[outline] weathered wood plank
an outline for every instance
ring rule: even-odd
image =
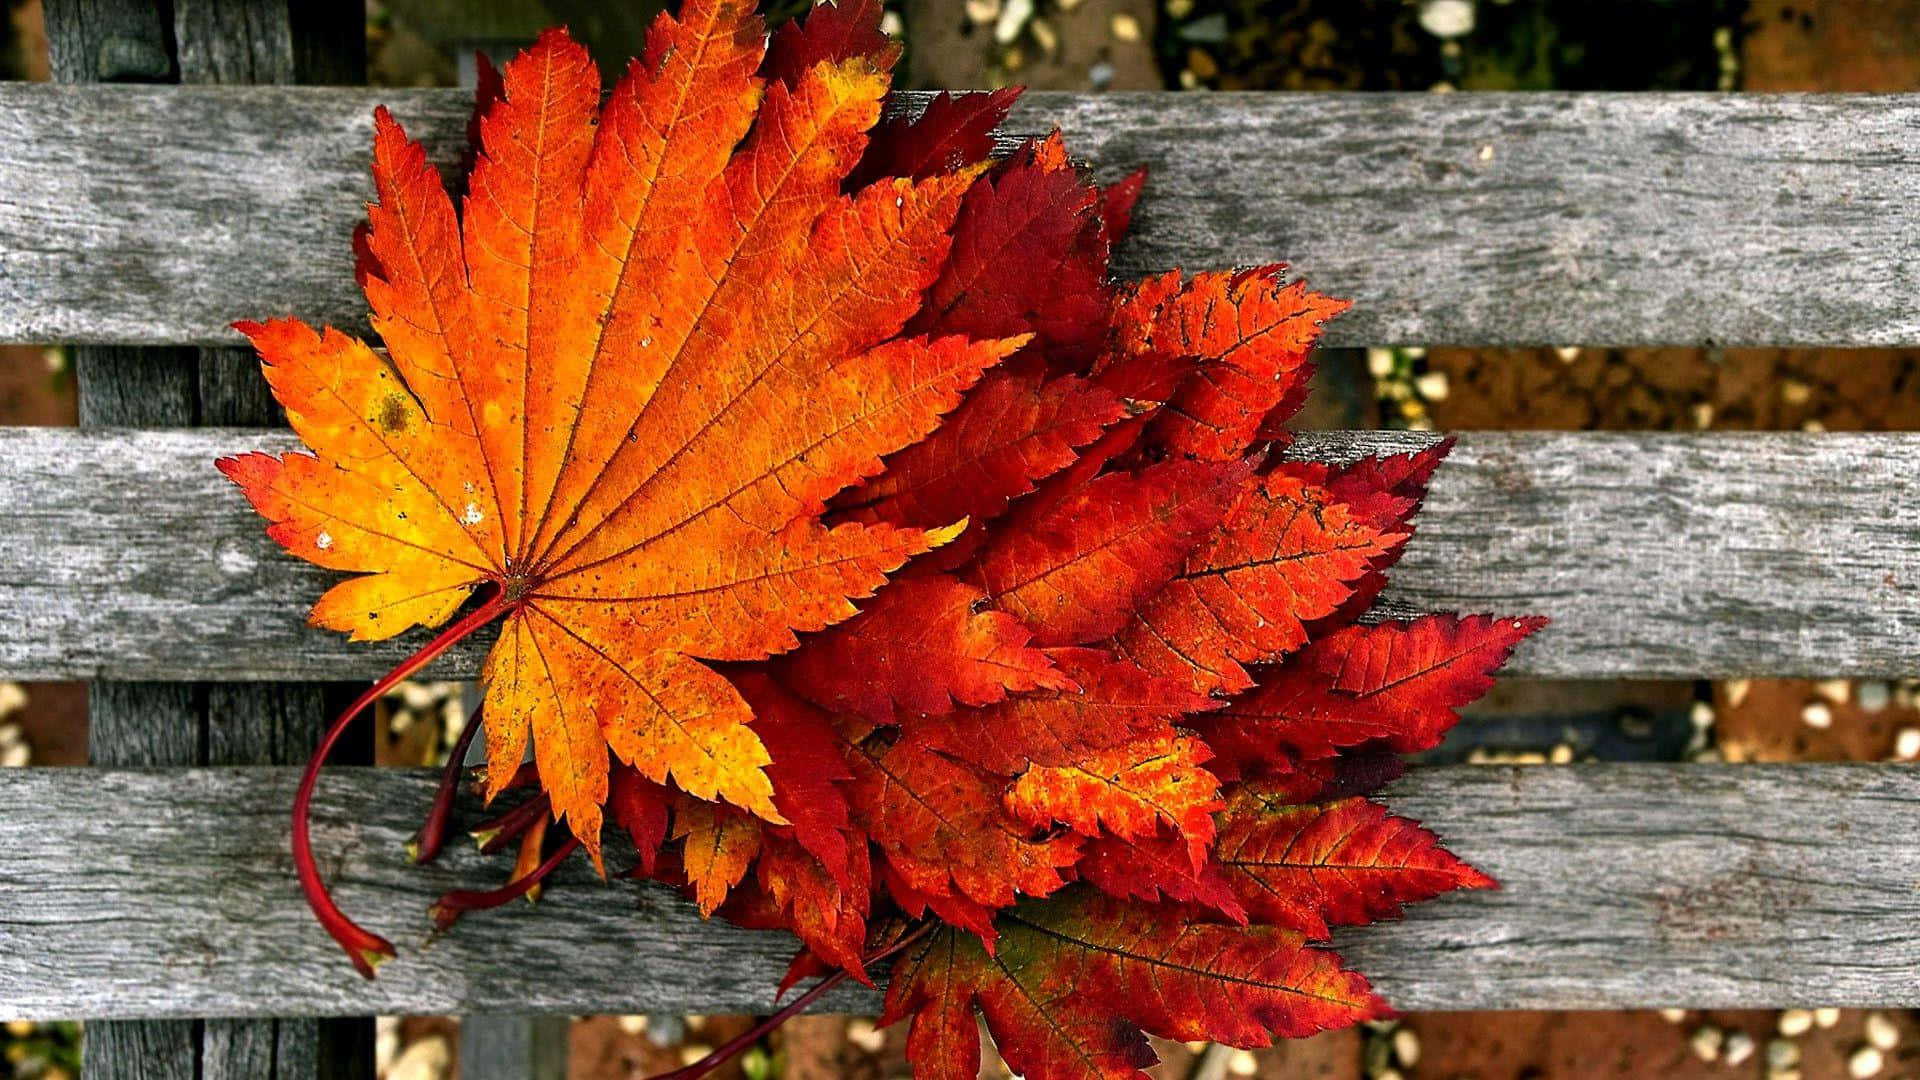
[[[287,0],[83,0],[62,0],[49,10],[48,31],[61,57],[54,75],[65,82],[98,79],[133,37],[168,60],[168,69],[186,82],[225,83],[314,81],[343,76],[364,82],[364,14],[355,2],[306,2],[298,34]],[[321,684],[212,684],[96,682],[89,689],[89,755],[97,765],[284,764],[302,759],[325,714]],[[372,1076],[371,1021],[254,1020],[120,1021],[93,1025],[84,1046],[86,1073],[101,1080],[152,1075],[157,1068],[202,1080],[316,1080],[323,1060],[331,1066],[325,1075],[345,1079]],[[284,419],[246,349],[89,346],[75,350],[82,422],[88,425],[283,425]],[[308,50],[297,65],[295,46],[323,39],[327,50]],[[99,70],[81,61],[97,55]]]
[[[1437,476],[1419,530],[1393,580],[1392,609],[1545,614],[1557,620],[1516,653],[1509,674],[1561,678],[1649,678],[1769,675],[1896,677],[1915,673],[1920,604],[1920,435],[1469,433]],[[415,646],[414,636],[372,647],[306,627],[301,616],[334,576],[291,559],[266,540],[260,523],[211,464],[216,456],[249,448],[290,449],[285,433],[0,430],[0,502],[9,519],[0,533],[0,610],[19,615],[0,620],[0,675],[18,678],[267,679],[372,677]],[[1312,434],[1295,453],[1332,459],[1425,446],[1432,435],[1376,432]],[[473,675],[481,642],[438,662],[448,677]]]
[[[1920,341],[1920,96],[1112,94],[1030,94],[1008,127],[1027,134],[1063,126],[1076,151],[1105,174],[1147,163],[1154,175],[1124,267],[1133,270],[1291,260],[1323,287],[1359,302],[1329,333],[1332,344],[1760,344],[1910,345]],[[460,150],[469,96],[456,91],[11,86],[0,86],[0,341],[229,344],[231,320],[285,312],[361,329],[366,307],[352,284],[349,233],[369,192],[370,109],[384,101],[446,161]]]
[[[1503,881],[1502,891],[1451,896],[1417,907],[1406,921],[1341,933],[1338,945],[1402,1009],[1920,1005],[1920,934],[1914,919],[1920,852],[1909,825],[1920,812],[1920,769],[1872,765],[1725,766],[1601,765],[1561,767],[1452,767],[1417,770],[1385,793],[1391,807],[1434,826],[1456,850]],[[656,886],[596,883],[583,859],[571,864],[539,904],[474,915],[426,949],[408,948],[371,983],[358,978],[304,909],[284,842],[295,769],[149,771],[25,769],[0,773],[0,1014],[23,1017],[217,1014],[764,1011],[793,946],[783,934],[746,932],[699,919],[689,905]],[[315,844],[346,908],[406,945],[426,930],[425,908],[441,888],[501,878],[510,868],[457,844],[431,869],[408,866],[400,849],[430,798],[432,777],[420,771],[343,769],[321,784]],[[829,1000],[840,1011],[872,1011],[874,996],[856,989]]]

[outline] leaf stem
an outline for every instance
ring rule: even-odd
[[[455,890],[444,893],[429,910],[437,931],[448,930],[465,912],[497,907],[523,895],[538,885],[581,845],[578,837],[570,837],[530,873],[518,876],[506,885],[492,890]]]
[[[465,770],[465,760],[470,746],[481,725],[483,705],[475,707],[451,750],[430,810],[421,828],[408,844],[409,857],[417,864],[424,865],[434,861],[443,846],[461,775]]]
[[[532,826],[534,822],[550,811],[550,797],[543,792],[507,811],[476,825],[469,833],[478,843],[481,854],[488,855],[496,853]]]
[[[724,1044],[690,1065],[651,1077],[646,1080],[698,1080],[750,1048],[794,1015],[802,1011],[848,977],[848,970],[840,969],[824,977],[805,993],[746,1032]],[[862,964],[876,963],[900,952],[935,928],[936,923],[930,920],[910,929],[888,946],[862,958]]]
[[[332,722],[307,763],[296,793],[292,814],[292,854],[303,893],[316,918],[348,954],[357,971],[371,979],[378,965],[397,954],[390,941],[362,928],[341,912],[322,881],[313,855],[309,830],[312,798],[319,774],[333,749],[355,719],[383,694],[469,635],[514,607],[493,584],[486,586],[481,606],[451,625],[372,684]]]

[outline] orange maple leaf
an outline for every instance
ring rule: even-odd
[[[599,78],[584,49],[557,29],[505,67],[501,95],[485,113],[463,213],[458,214],[439,176],[384,108],[376,112],[374,174],[378,193],[362,255],[362,280],[387,356],[348,336],[288,319],[238,325],[259,350],[269,382],[311,453],[246,455],[221,462],[293,555],[356,575],[322,596],[310,620],[366,641],[445,622],[481,587],[486,602],[422,653],[423,660],[490,619],[506,620],[485,664],[488,795],[506,785],[529,746],[554,812],[595,857],[612,758],[700,799],[725,801],[778,825],[766,751],[740,692],[702,661],[758,659],[796,646],[796,635],[842,621],[903,562],[954,537],[962,522],[919,528],[819,521],[827,500],[933,429],[972,383],[1026,339],[901,333],[946,260],[951,227],[977,166],[917,180],[888,178],[843,195],[890,83],[884,55],[814,63],[790,82],[761,78],[762,24],[740,0],[691,0],[676,19],[664,19],[602,110]],[[356,936],[347,948],[364,970],[391,948]]]

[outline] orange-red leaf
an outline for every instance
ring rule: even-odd
[[[1257,787],[1240,787],[1228,801],[1214,849],[1216,866],[1235,896],[1254,920],[1285,926],[1321,940],[1328,935],[1328,926],[1357,925],[1400,916],[1404,904],[1421,901],[1454,889],[1495,887],[1492,880],[1440,847],[1435,836],[1413,822],[1389,815],[1384,807],[1363,798],[1290,806],[1285,798]]]
[[[480,583],[498,587],[507,621],[485,665],[487,746],[496,792],[529,746],[555,810],[595,857],[611,764],[782,823],[748,703],[704,661],[758,660],[847,617],[903,563],[955,536],[957,520],[922,528],[819,521],[827,500],[936,428],[978,378],[1027,339],[900,333],[948,262],[950,232],[977,168],[842,190],[878,117],[893,47],[877,36],[878,4],[863,0],[820,12],[781,38],[764,82],[762,25],[742,0],[692,0],[655,23],[646,49],[601,107],[599,74],[565,31],[549,31],[502,70],[498,91],[480,95],[479,143],[461,215],[434,170],[383,109],[375,116],[376,193],[357,263],[387,353],[290,321],[244,325],[310,454],[242,457],[223,464],[293,554],[358,575],[323,596],[313,621],[366,639],[444,622]]]
[[[1014,86],[986,92],[936,94],[918,116],[894,116],[875,127],[868,152],[854,175],[855,183],[865,183],[886,175],[919,179],[951,171],[987,158],[993,148],[992,131],[1001,123],[1024,88]]]
[[[987,376],[934,434],[889,459],[885,472],[845,495],[839,504],[848,519],[928,528],[966,518],[978,526],[1001,516],[1010,500],[1033,490],[1035,483],[1073,463],[1080,448],[1095,441],[1105,427],[1125,415],[1127,406],[1105,389],[1073,376],[1049,377],[1038,364],[1003,367]]]
[[[763,71],[767,76],[795,84],[808,69],[820,63],[838,63],[865,57],[875,68],[890,69],[900,54],[900,47],[881,31],[882,6],[879,0],[834,0],[816,5],[803,16],[788,21],[772,34]]]
[[[703,915],[711,915],[724,902],[729,891],[742,880],[761,847],[762,833],[759,820],[727,806],[682,797],[674,809],[673,838],[682,841],[682,866]]]
[[[1136,739],[1171,735],[1172,720],[1215,707],[1221,703],[1187,689],[1181,682],[1152,675],[1129,662],[1096,649],[1066,648],[1049,651],[1058,671],[1077,688],[1054,693],[1022,694],[989,708],[957,710],[945,716],[916,718],[908,723],[907,730],[916,742],[1009,778],[1036,766],[1065,767],[1093,753]]]
[[[636,850],[642,875],[652,875],[656,870],[660,848],[667,839],[673,797],[666,789],[642,777],[632,767],[618,766],[610,771],[607,808],[616,824],[627,832]]]
[[[1120,243],[1130,229],[1135,206],[1148,180],[1148,170],[1143,166],[1119,181],[1107,186],[1103,191],[1102,223],[1104,238],[1110,250]]]
[[[1074,685],[1045,652],[1027,645],[1033,634],[1013,616],[986,608],[985,593],[950,576],[939,574],[901,580],[881,592],[860,615],[809,640],[790,662],[793,686],[823,707],[857,714],[876,724],[893,724],[900,716],[943,714],[958,704],[980,706],[1003,700],[1010,691],[1074,689]]]
[[[1190,922],[1185,908],[1122,903],[1081,889],[1047,900],[1027,902],[1000,916],[997,952],[989,957],[976,942],[951,932],[937,933],[902,956],[889,991],[885,1022],[913,1016],[908,1049],[920,1076],[933,1080],[972,1078],[978,1069],[978,1042],[968,1003],[977,1004],[1007,1065],[1030,1080],[1142,1080],[1156,1059],[1142,1032],[1179,1040],[1208,1040],[1246,1048],[1266,1047],[1274,1037],[1298,1037],[1384,1015],[1387,1009],[1358,975],[1342,970],[1332,953],[1312,947],[1298,934],[1272,927],[1235,927]]]
[[[926,309],[917,326],[990,338],[1032,332],[1050,352],[1064,357],[1093,350],[1104,336],[1111,292],[1105,281],[1108,251],[1100,217],[1101,190],[1085,181],[1069,161],[1058,134],[1042,142],[1026,146],[970,190],[954,230],[954,246],[949,266],[928,292]]]
[[[1398,752],[1417,752],[1435,746],[1457,720],[1456,709],[1482,696],[1492,684],[1492,675],[1521,640],[1545,623],[1545,619],[1431,615],[1413,621],[1350,626],[1309,645],[1272,672],[1257,689],[1199,721],[1204,735],[1220,756],[1253,764],[1270,759],[1278,746],[1310,758],[1330,756],[1342,749],[1379,739]]]
[[[1105,832],[1125,840],[1150,837],[1162,821],[1173,828],[1187,843],[1191,863],[1197,868],[1206,860],[1206,850],[1214,835],[1212,813],[1223,805],[1218,799],[1219,780],[1202,766],[1212,755],[1205,745],[1190,735],[1162,733],[1082,754],[1069,764],[1035,766],[1017,778],[1007,794],[1006,803],[1017,819],[1038,830],[1058,822],[1087,837]]]
[[[1112,897],[1150,902],[1171,901],[1206,907],[1241,925],[1248,922],[1246,912],[1211,859],[1195,866],[1187,840],[1164,828],[1150,836],[1127,841],[1109,836],[1090,840],[1076,869],[1084,881]]]
[[[909,740],[881,746],[868,739],[849,754],[855,776],[849,792],[857,814],[891,870],[915,890],[941,917],[985,935],[991,933],[991,911],[1012,904],[1018,894],[1044,896],[1066,883],[1062,871],[1076,860],[1079,840],[1071,836],[1035,837],[1002,806],[1003,780]]]
[[[995,534],[967,575],[984,588],[996,606],[1022,618],[1042,645],[1081,644],[1106,637],[1124,625],[1137,603],[1159,590],[1176,573],[1187,555],[1219,521],[1248,470],[1241,462],[1208,463],[1178,459],[1155,464],[1137,473],[1115,472],[1100,476],[1036,514],[1020,516],[1012,527]]]
[[[1446,438],[1421,451],[1378,458],[1364,458],[1340,468],[1309,462],[1285,462],[1280,468],[1310,484],[1325,488],[1355,516],[1386,532],[1399,533],[1403,537],[1375,559],[1368,573],[1356,582],[1347,602],[1327,620],[1332,624],[1347,623],[1371,606],[1387,584],[1385,571],[1397,560],[1414,532],[1413,519],[1422,502],[1430,476],[1450,451],[1454,441]]]
[[[736,923],[753,928],[784,928],[796,934],[814,957],[832,967],[845,969],[863,981],[869,981],[862,958],[871,903],[871,867],[863,844],[843,880],[837,880],[807,851],[775,828],[766,831],[751,882],[735,890],[720,913]]]
[[[1236,693],[1253,685],[1242,664],[1274,662],[1307,641],[1306,624],[1333,614],[1350,597],[1355,583],[1404,537],[1359,519],[1329,492],[1278,470],[1245,486],[1220,528],[1188,556],[1179,575],[1139,607],[1131,622],[1115,639],[1120,651],[1151,671],[1188,680],[1196,691]]]
[[[1350,303],[1308,291],[1303,282],[1284,282],[1280,265],[1233,273],[1202,273],[1183,283],[1177,271],[1142,283],[1119,302],[1114,317],[1114,339],[1101,363],[1101,376],[1117,386],[1130,386],[1129,396],[1154,395],[1164,373],[1184,371],[1148,439],[1157,446],[1209,460],[1239,458],[1256,438],[1267,415],[1293,393],[1308,371],[1305,360],[1325,321],[1345,310]],[[1152,373],[1141,386],[1142,373]]]
[[[851,779],[838,733],[826,716],[757,670],[738,674],[734,681],[754,711],[753,731],[761,738],[771,756],[766,770],[774,789],[774,805],[790,823],[795,842],[814,857],[832,880],[845,884],[850,864],[865,859],[848,835],[853,823],[843,783]]]

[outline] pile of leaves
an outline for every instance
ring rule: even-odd
[[[295,809],[295,857],[315,912],[366,973],[393,948],[333,907],[308,847],[306,809],[324,754],[366,701],[483,624],[504,621],[485,666],[485,795],[524,789],[526,798],[475,829],[489,849],[520,845],[509,886],[442,897],[437,922],[525,893],[578,847],[604,868],[603,832],[633,846],[632,874],[679,886],[708,914],[793,932],[805,947],[790,977],[867,978],[876,956],[896,954],[886,1013],[913,1018],[909,1052],[924,1077],[973,1076],[978,1008],[1010,1066],[1030,1078],[1129,1076],[1154,1060],[1142,1032],[1252,1047],[1381,1015],[1385,1005],[1323,945],[1331,927],[1397,915],[1403,904],[1491,881],[1362,794],[1397,773],[1397,754],[1433,747],[1536,620],[1443,616],[1362,624],[1445,448],[1336,466],[1288,460],[1285,422],[1304,400],[1320,325],[1345,307],[1268,267],[1112,283],[1107,268],[1145,177],[1094,186],[1052,135],[990,162],[991,136],[1017,92],[937,97],[917,116],[883,114],[897,48],[880,33],[875,0],[843,0],[771,36],[739,0],[686,0],[601,105],[601,80],[581,47],[556,30],[482,83],[463,208],[385,110],[375,117],[376,204],[356,247],[373,323],[389,352],[290,319],[243,325],[308,452],[221,461],[289,552],[352,576],[321,597],[311,621],[368,640],[456,620],[339,719],[309,766]],[[417,845],[431,859],[445,834],[460,752]]]

